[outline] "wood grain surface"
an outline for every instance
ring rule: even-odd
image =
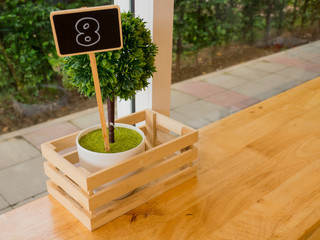
[[[47,196],[0,216],[0,239],[158,239],[211,239],[218,240],[303,239],[313,240],[319,239],[320,211],[320,77],[205,127],[200,130],[200,137],[198,145],[199,155],[199,168],[198,177],[187,181],[92,232],[89,231],[55,200],[51,197]]]

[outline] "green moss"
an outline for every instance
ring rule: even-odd
[[[143,139],[141,135],[137,132],[131,129],[121,127],[117,127],[114,131],[115,135],[115,143],[111,143],[110,146],[110,151],[107,152],[105,151],[103,137],[101,129],[98,129],[91,132],[85,135],[80,138],[79,143],[82,147],[86,149],[94,152],[105,153],[112,153],[123,152],[131,149],[137,146],[141,143]]]

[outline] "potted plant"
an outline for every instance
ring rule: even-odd
[[[129,12],[121,14],[123,45],[122,49],[109,52],[96,53],[96,60],[100,83],[101,93],[103,101],[107,102],[108,110],[108,127],[110,147],[110,153],[105,152],[103,148],[104,145],[101,131],[93,132],[100,126],[94,126],[84,130],[77,137],[77,144],[80,163],[89,171],[93,172],[114,164],[127,158],[144,150],[144,136],[140,137],[133,133],[135,141],[137,146],[130,150],[124,148],[124,140],[130,137],[118,138],[117,135],[121,135],[122,128],[133,129],[140,134],[144,134],[139,130],[132,126],[127,126],[114,124],[115,104],[116,98],[127,100],[134,96],[136,92],[147,87],[149,83],[147,79],[151,77],[156,70],[154,64],[157,51],[157,47],[152,41],[150,31],[147,29],[143,20]],[[69,78],[71,85],[75,86],[79,92],[89,97],[93,97],[95,93],[94,83],[91,71],[89,57],[88,55],[78,55],[64,58],[63,63],[63,71]],[[89,143],[94,148],[87,147],[83,142]],[[102,150],[95,150],[100,143],[102,147]],[[120,150],[113,150],[120,146]],[[95,134],[100,136],[91,136]]]

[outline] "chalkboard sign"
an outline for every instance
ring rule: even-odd
[[[120,10],[118,6],[110,5],[108,6],[96,7],[57,11],[51,13],[50,18],[58,56],[66,56],[84,54],[95,52],[108,51],[122,48],[122,34]]]

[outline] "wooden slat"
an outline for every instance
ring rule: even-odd
[[[175,133],[175,134],[180,135],[181,133],[182,127],[187,128],[191,131],[196,131],[191,128],[190,128],[183,124],[173,119],[169,118],[168,117],[154,111],[150,110],[147,110],[154,113],[156,113],[157,117],[157,125],[159,125],[159,128],[164,128]]]
[[[68,177],[72,179],[75,182],[83,189],[88,192],[87,188],[87,184],[86,177],[89,177],[83,171],[79,171],[74,165],[64,159],[63,157],[53,150],[55,148],[50,143],[46,143],[41,145],[42,150],[42,154],[47,160],[61,171],[68,175]]]
[[[139,191],[139,195],[133,195],[126,198],[122,200],[119,200],[112,205],[108,211],[93,217],[92,222],[92,228],[93,230],[114,219],[121,215],[126,213],[130,210],[153,198],[192,178],[197,175],[197,166],[192,166],[194,167],[189,167],[161,181],[156,182],[152,185],[145,188]]]
[[[94,189],[108,182],[118,178],[134,171],[142,167],[148,166],[150,164],[155,162],[160,159],[184,148],[195,143],[198,139],[198,132],[194,132],[186,135],[182,137],[172,140],[162,145],[156,147],[143,153],[138,156],[135,156],[125,161],[114,166],[97,172],[87,177],[87,185],[89,190]]]
[[[81,206],[79,205],[62,190],[55,185],[52,181],[48,180],[47,183],[47,188],[49,193],[58,201],[72,214],[86,227],[90,230],[92,230],[91,223],[91,217],[87,212],[83,210]]]
[[[50,144],[54,146],[54,150],[57,152],[62,151],[62,150],[70,148],[76,145],[76,138],[80,131],[71,134],[54,140],[55,141],[50,141]]]
[[[62,156],[64,158],[72,164],[75,164],[79,162],[79,159],[77,150],[75,150]]]
[[[146,135],[146,127],[144,124],[143,126],[139,126],[138,128]]]
[[[157,146],[161,144],[165,143],[176,138],[178,137],[176,136],[174,136],[169,133],[171,132],[165,131],[165,132],[159,129],[157,129],[157,133],[156,146]]]
[[[150,149],[154,147],[156,143],[156,131],[157,133],[156,124],[156,113],[150,112],[151,111],[147,111],[145,112],[146,124],[146,140],[147,148]]]
[[[131,125],[134,125],[145,120],[145,110],[143,110],[138,112],[137,112],[130,115],[119,118],[114,121],[117,123],[123,123]]]
[[[44,162],[44,166],[45,174],[58,186],[64,190],[67,194],[78,202],[85,210],[89,211],[89,200],[88,202],[89,195],[82,191],[79,187],[64,175],[56,169],[48,162]]]
[[[171,172],[178,168],[187,164],[193,161],[197,156],[197,150],[198,149],[194,148],[169,159],[149,169],[144,170],[114,184],[110,186],[106,187],[106,189],[100,191],[89,198],[89,208],[92,210],[104,205],[105,203],[110,201],[123,195],[154,180]]]
[[[190,129],[186,127],[182,127],[181,132],[181,136],[183,136],[192,132],[194,131],[192,130],[190,130]],[[185,151],[191,148],[193,148],[193,144],[192,146],[189,146],[181,150],[181,152]]]

